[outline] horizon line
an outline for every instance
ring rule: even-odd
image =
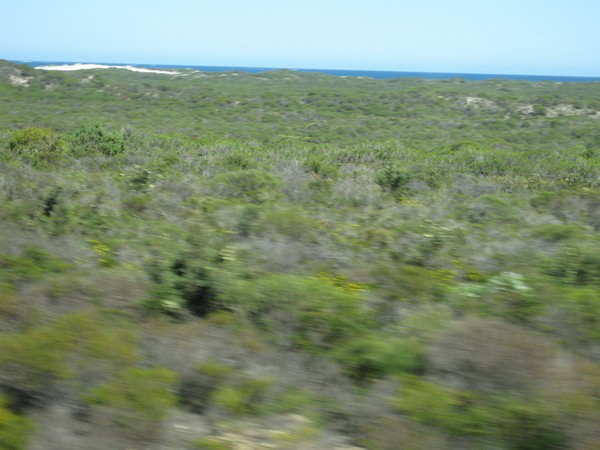
[[[415,74],[448,75],[500,76],[517,77],[532,77],[541,78],[545,77],[558,78],[579,78],[596,80],[600,80],[600,75],[562,75],[550,74],[506,73],[484,72],[457,72],[441,71],[419,70],[401,70],[379,69],[358,69],[303,67],[269,66],[218,65],[192,64],[143,63],[134,63],[87,61],[38,60],[37,59],[17,60],[6,60],[17,63],[71,64],[88,64],[111,65],[142,67],[164,67],[193,68],[198,67],[232,69],[249,69],[259,71],[286,70],[295,71],[313,71],[320,72],[324,71],[337,72],[365,72]]]

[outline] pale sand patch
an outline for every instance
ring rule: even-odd
[[[123,69],[137,72],[176,75],[180,73],[164,70],[150,69],[131,66],[120,66],[96,64],[89,64],[75,63],[77,64],[54,65],[34,67],[37,69],[44,70],[71,71],[79,70],[102,69]]]
[[[576,108],[574,105],[564,104],[559,104],[547,108],[546,116],[552,118],[562,116],[590,115],[594,115],[595,111],[588,109],[583,108],[583,109]]]
[[[27,87],[29,85],[28,80],[27,78],[22,77],[14,75],[9,75],[9,80],[12,85],[19,86],[23,86]]]

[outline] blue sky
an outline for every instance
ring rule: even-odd
[[[173,64],[415,71],[600,76],[600,0],[394,0],[210,0],[0,0],[0,58],[16,60]]]

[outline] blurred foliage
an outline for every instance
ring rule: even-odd
[[[252,203],[262,203],[277,195],[277,189],[280,183],[278,179],[270,174],[256,169],[248,169],[248,170],[228,172],[222,173],[215,177],[214,181],[216,190],[224,196],[243,200]]]
[[[118,374],[111,380],[97,387],[85,396],[85,402],[91,406],[106,413],[110,425],[124,430],[127,435],[131,435],[138,440],[148,440],[154,437],[160,424],[168,409],[175,404],[175,397],[172,391],[176,381],[176,374],[164,368],[148,369],[140,369],[132,367]]]
[[[568,448],[567,437],[556,423],[557,417],[542,404],[515,399],[499,398],[483,398],[472,392],[447,388],[412,377],[404,376],[401,382],[398,396],[394,401],[394,406],[418,422],[442,428],[452,435],[464,436],[472,435],[476,441],[500,444],[502,448],[517,449],[553,449]]]
[[[202,413],[212,400],[212,397],[218,387],[225,382],[232,370],[229,366],[223,364],[217,361],[203,361],[192,374],[182,379],[178,391],[178,395],[182,404],[191,411],[197,413]]]
[[[243,377],[233,385],[223,386],[214,393],[214,404],[218,407],[223,409],[233,415],[258,414],[262,412],[262,405],[265,401],[266,392],[272,383],[272,380],[265,378],[253,378]]]
[[[84,155],[98,151],[107,156],[113,156],[121,154],[125,151],[125,142],[121,133],[108,131],[102,126],[97,124],[86,126],[82,125],[75,133],[73,140],[73,145],[79,154]]]
[[[64,139],[58,134],[47,128],[24,128],[12,132],[8,140],[8,146],[10,151],[23,157],[35,163],[39,161],[51,161],[59,155],[67,152],[67,145]]]
[[[6,388],[13,407],[20,410],[31,406],[47,403],[57,396],[61,387],[60,383],[70,379],[76,381],[86,376],[89,365],[95,364],[97,375],[122,369],[136,360],[134,339],[128,330],[103,323],[102,319],[86,313],[64,315],[50,325],[32,327],[17,333],[3,333],[0,337],[0,384]]]
[[[407,170],[398,166],[389,166],[377,173],[375,180],[384,190],[401,197],[407,191],[409,183],[411,180],[411,173]]]
[[[392,339],[384,334],[372,334],[352,339],[342,345],[337,359],[345,366],[345,370],[351,378],[360,381],[382,378],[386,376],[405,372],[412,373],[420,373],[424,367],[424,350],[423,345],[419,340],[412,338],[400,338]]]
[[[28,418],[21,416],[15,414],[7,408],[5,396],[0,396],[0,447],[7,450],[21,450],[27,448],[26,445],[33,426],[32,422]]]
[[[368,330],[372,322],[369,313],[361,307],[359,295],[355,293],[311,277],[307,278],[293,275],[271,275],[250,281],[242,280],[225,289],[231,290],[223,294],[227,306],[240,313],[277,339],[277,344],[293,348],[297,346],[303,349],[314,352],[328,351],[353,336]]]
[[[341,78],[285,71],[211,74],[188,71],[169,77],[115,70],[52,73],[0,61],[0,391],[6,400],[0,407],[0,448],[24,448],[28,434],[43,442],[51,434],[53,405],[68,409],[65,433],[87,432],[110,440],[103,448],[134,448],[139,440],[176,446],[170,414],[202,414],[213,434],[184,437],[199,448],[230,448],[232,430],[256,426],[288,430],[269,442],[284,449],[305,441],[317,449],[354,444],[376,449],[409,448],[580,449],[599,448],[600,394],[600,163],[598,122],[600,86],[596,83]],[[11,76],[26,78],[28,84],[12,85]],[[285,420],[302,422],[286,429]]]

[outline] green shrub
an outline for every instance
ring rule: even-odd
[[[470,222],[479,224],[488,222],[501,223],[513,222],[518,219],[513,204],[514,200],[491,194],[483,194],[477,198],[470,200],[462,207],[457,208],[457,212],[460,216],[465,218]]]
[[[585,228],[580,225],[574,224],[547,224],[536,227],[533,231],[534,236],[549,242],[553,242],[553,243],[575,239],[585,238],[586,233]]]
[[[333,164],[326,162],[323,157],[319,157],[315,155],[309,155],[303,165],[306,171],[312,175],[321,179],[332,180],[338,177],[339,170],[337,166]]]
[[[68,337],[51,328],[36,328],[23,333],[5,334],[0,336],[0,384],[13,388],[10,401],[16,408],[22,408],[46,402],[48,398],[55,394],[56,381],[71,378],[73,374],[64,363],[69,341]]]
[[[248,413],[249,409],[246,404],[247,398],[246,394],[242,391],[231,387],[223,387],[214,394],[214,403],[230,414],[235,415],[240,415]]]
[[[26,128],[20,130],[14,131],[10,136],[8,141],[9,149],[13,152],[17,154],[33,157],[33,156],[48,157],[53,155],[65,153],[67,149],[66,143],[62,137],[51,130],[47,128]]]
[[[555,257],[547,257],[543,262],[543,269],[546,274],[557,279],[562,284],[577,286],[600,286],[600,244],[596,241],[589,242],[582,242],[566,243],[560,249],[559,255]]]
[[[232,372],[232,368],[229,366],[214,360],[208,360],[201,363],[197,366],[197,371],[202,374],[217,380],[221,380],[225,378]]]
[[[378,263],[371,268],[372,276],[376,279],[375,285],[386,299],[393,301],[405,301],[418,304],[441,300],[448,288],[452,285],[454,276],[451,272],[444,273],[413,265],[408,264],[400,266],[383,263]],[[407,252],[401,257],[410,257],[414,263],[430,251],[425,248],[416,248],[416,243],[411,252]]]
[[[580,343],[593,342],[600,342],[600,290],[589,288],[568,288],[559,291],[558,295],[560,296],[557,300],[561,321],[559,326],[564,333],[568,335],[575,335],[575,341]],[[564,327],[566,323],[569,327]]]
[[[171,268],[177,276],[174,281],[174,287],[183,300],[185,305],[189,311],[198,316],[204,317],[209,313],[222,308],[218,297],[213,272],[209,266],[202,265],[203,261],[196,261],[179,259],[172,264]]]
[[[213,183],[217,191],[223,196],[233,198],[240,199],[252,203],[263,203],[276,198],[280,195],[279,189],[281,184],[280,179],[267,172],[256,169],[245,170],[221,173],[214,178]]]
[[[103,368],[109,371],[115,370],[120,371],[126,366],[133,364],[137,360],[136,345],[136,333],[130,322],[113,316],[105,317],[88,312],[63,315],[50,327],[57,336],[65,342],[65,347],[70,358],[65,359],[71,372],[81,370],[77,364],[72,364],[71,358],[75,360],[77,356],[84,357],[94,362],[97,372],[101,372],[103,365],[107,364],[109,368]]]
[[[125,140],[121,132],[110,132],[98,123],[93,125],[82,125],[76,132],[73,141],[80,154],[84,155],[96,152],[109,156],[114,156],[124,153],[126,148],[125,144]]]
[[[142,303],[149,308],[181,316],[186,310],[194,315],[203,317],[212,312],[224,309],[223,303],[219,297],[219,291],[223,284],[229,284],[229,278],[235,278],[239,265],[236,260],[234,247],[225,245],[225,237],[207,228],[197,228],[187,238],[185,243],[181,245],[182,250],[178,251],[175,256],[156,256],[146,264],[146,269],[150,278],[154,285],[147,300]]]
[[[0,279],[4,279],[10,282],[15,283],[26,281],[35,281],[40,279],[47,274],[64,272],[72,268],[72,265],[41,248],[33,246],[27,246],[22,249],[22,254],[18,256],[8,255],[0,255]]]
[[[198,365],[197,370],[182,379],[178,389],[178,396],[182,405],[192,412],[201,414],[210,403],[213,395],[216,390],[221,387],[231,373],[232,369],[228,366],[216,361],[206,361]]]
[[[558,426],[556,414],[547,408],[544,404],[534,400],[525,401],[508,397],[481,397],[471,392],[452,389],[434,384],[412,376],[403,376],[400,381],[399,396],[393,399],[393,405],[397,411],[418,422],[441,429],[452,435],[481,438],[480,442],[501,442],[504,448],[519,450],[567,449],[567,438],[565,432]]]
[[[543,311],[544,304],[531,288],[525,284],[523,275],[511,272],[503,272],[489,278],[485,282],[473,283],[462,283],[452,288],[449,296],[451,304],[460,310],[485,316],[496,316],[511,322],[526,323],[534,321]]]
[[[158,174],[151,170],[145,167],[135,166],[127,176],[127,184],[130,189],[137,192],[146,192],[153,189],[157,180],[163,178],[159,172]]]
[[[85,402],[93,408],[102,412],[106,415],[109,426],[115,426],[122,430],[127,436],[141,440],[153,439],[169,409],[175,405],[176,399],[173,393],[173,388],[176,382],[176,374],[168,369],[160,368],[143,369],[139,368],[128,368],[108,382],[97,387],[84,397]]]
[[[239,170],[244,170],[253,169],[258,166],[257,161],[252,158],[248,155],[244,153],[240,152],[233,152],[233,153],[224,158],[221,164],[226,169],[234,171]]]
[[[16,322],[16,319],[23,320],[27,314],[22,309],[20,299],[17,295],[15,287],[7,282],[0,280],[0,324],[3,320]]]
[[[278,234],[295,240],[308,241],[314,237],[315,221],[310,218],[303,209],[296,206],[292,208],[265,208],[258,222],[255,226],[257,234],[267,235],[274,234]]]
[[[375,179],[376,183],[381,186],[383,190],[400,197],[404,196],[408,190],[409,184],[413,178],[413,174],[404,167],[397,165],[391,165],[375,173]]]
[[[15,414],[7,408],[7,402],[4,396],[0,395],[0,448],[4,450],[24,450],[27,446],[27,442],[30,434],[33,428],[33,424],[28,418],[21,416]]]
[[[123,199],[122,204],[123,209],[128,212],[135,215],[144,213],[147,209],[152,199],[152,195],[145,193],[138,193],[129,195]]]
[[[570,448],[566,435],[557,422],[557,417],[541,405],[534,402],[526,402],[505,398],[495,400],[492,411],[494,428],[509,449],[522,450],[556,450]]]
[[[277,336],[278,344],[284,346],[298,346],[309,351],[318,352],[333,348],[340,343],[366,330],[372,323],[372,314],[361,305],[359,293],[340,287],[331,285],[327,280],[289,275],[271,275],[254,280],[237,282],[225,289],[223,300],[225,305],[244,315],[265,331]]]
[[[461,436],[468,435],[477,435],[483,433],[489,421],[486,411],[476,405],[477,396],[470,392],[451,389],[423,380],[418,377],[405,375],[401,379],[398,398],[393,399],[393,406],[400,412],[412,419],[423,424],[441,428],[448,433]]]
[[[237,230],[239,234],[243,237],[248,237],[253,234],[256,230],[258,226],[258,222],[262,209],[262,205],[249,204],[244,206],[241,212],[237,226]]]
[[[362,448],[377,450],[397,449],[401,442],[401,448],[415,450],[430,450],[434,449],[445,450],[451,450],[453,447],[444,442],[447,438],[441,430],[437,430],[402,416],[393,414],[386,413],[372,417],[367,424],[361,427],[360,435],[357,440],[356,444]]]
[[[314,397],[308,392],[299,388],[292,387],[286,389],[278,395],[268,407],[269,412],[280,413],[299,412],[308,407],[314,402]]]
[[[273,384],[273,380],[265,378],[250,378],[244,377],[232,386],[223,386],[214,393],[213,401],[215,405],[223,409],[228,413],[234,415],[260,414],[265,410],[266,394],[269,387]]]
[[[341,344],[337,359],[350,377],[360,382],[402,373],[416,373],[422,371],[424,364],[424,346],[418,340],[409,338],[393,339],[382,334],[371,333],[352,339]]]
[[[152,283],[148,296],[140,302],[141,306],[155,312],[164,313],[176,316],[180,316],[185,309],[185,302],[177,288],[176,284],[178,279],[176,274],[168,267],[164,267],[164,261],[160,258],[155,258],[146,264],[146,270]]]
[[[58,382],[77,378],[84,371],[84,367],[78,364],[83,359],[93,362],[97,373],[119,369],[135,360],[136,356],[132,333],[126,329],[114,328],[90,314],[83,313],[66,315],[47,326],[29,328],[25,332],[0,335],[0,384],[11,387],[15,397],[10,400],[18,408],[44,403],[57,393]]]
[[[193,442],[194,448],[201,450],[233,450],[234,446],[216,437],[204,437]]]
[[[106,243],[101,242],[97,240],[90,240],[89,243],[92,249],[97,256],[97,260],[100,266],[105,267],[113,267],[118,264],[117,252],[113,249]]]

